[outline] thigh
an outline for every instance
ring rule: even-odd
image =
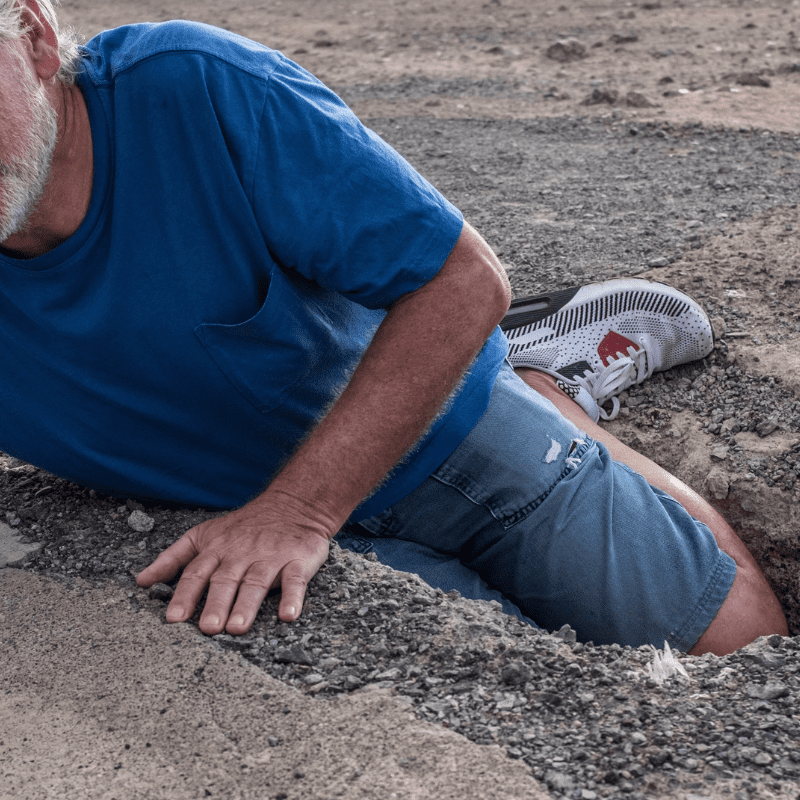
[[[609,457],[607,450],[574,427],[550,404],[511,373],[503,371],[487,412],[467,439],[425,483],[397,505],[362,523],[373,535],[399,537],[457,557],[541,626],[552,630],[569,623],[581,640],[608,643],[669,645],[688,651],[712,620],[732,584],[736,564],[719,550],[709,529],[689,516],[675,500],[650,486],[639,475]]]

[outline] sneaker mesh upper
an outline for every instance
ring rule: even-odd
[[[707,316],[694,301],[673,288],[637,279],[620,279],[581,288],[571,301],[559,311],[534,323],[505,331],[510,344],[509,359],[512,364],[555,371],[579,361],[588,362],[595,371],[606,366],[597,349],[610,330],[630,340],[636,348],[641,347],[641,338],[646,337],[648,356],[653,356],[656,362],[649,371],[658,371],[701,358],[709,353],[713,345],[713,337]]]

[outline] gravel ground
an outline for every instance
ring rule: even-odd
[[[499,742],[513,759],[523,759],[556,797],[636,797],[682,788],[685,797],[800,797],[799,638],[772,637],[724,659],[679,657],[686,671],[660,682],[647,671],[654,651],[578,643],[569,629],[553,635],[531,629],[486,604],[469,602],[430,589],[415,578],[391,572],[368,558],[336,549],[312,585],[303,618],[295,625],[278,624],[274,599],[268,600],[250,635],[242,639],[215,637],[220,647],[238,651],[272,675],[320,698],[379,683],[406,698],[419,714],[481,743]],[[518,293],[541,291],[670,264],[715,232],[724,235],[737,220],[797,201],[800,175],[788,168],[800,152],[800,137],[786,135],[624,122],[608,117],[515,121],[379,119],[370,124],[450,197],[498,251]],[[0,513],[26,537],[43,545],[23,566],[47,574],[129,584],[131,609],[163,614],[163,600],[136,589],[131,577],[163,548],[209,514],[203,510],[167,508],[100,496],[7,458],[0,474]],[[797,447],[758,463],[740,456],[733,435],[779,421],[785,431],[800,432],[800,403],[773,380],[750,374],[730,361],[723,345],[706,362],[673,370],[628,393],[625,408],[631,431],[657,428],[667,417],[654,411],[692,410],[726,451],[733,469],[751,472],[784,491],[795,491],[800,454]],[[747,314],[714,301],[697,275],[693,292],[732,332],[747,328]]]
[[[754,131],[709,130],[698,124],[676,127],[666,123],[625,122],[611,111],[605,118],[565,118],[526,120],[430,120],[415,118],[370,120],[371,125],[462,210],[500,256],[510,275],[516,294],[535,293],[620,275],[630,275],[677,260],[683,252],[699,248],[703,240],[714,233],[726,233],[731,223],[774,207],[796,205],[800,187],[800,173],[796,168],[800,136]],[[704,298],[701,284],[693,295]]]

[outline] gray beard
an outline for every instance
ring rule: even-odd
[[[46,99],[41,89],[31,89],[29,98],[32,106],[33,120],[28,149],[23,157],[8,162],[0,161],[0,244],[15,233],[24,231],[41,199],[50,176],[51,166],[57,139],[57,114]]]

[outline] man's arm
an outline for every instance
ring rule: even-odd
[[[329,542],[358,505],[421,436],[509,306],[510,287],[502,266],[483,239],[465,222],[458,241],[438,274],[427,284],[394,302],[339,400],[262,494],[234,512],[192,528],[137,577],[140,585],[146,587],[184,571],[167,612],[168,622],[180,622],[190,618],[207,585],[210,589],[200,621],[202,632],[242,634],[248,630],[270,587],[281,584],[280,619],[291,622],[300,615],[307,584],[327,557]]]

